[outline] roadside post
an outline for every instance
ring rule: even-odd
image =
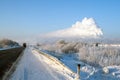
[[[80,66],[82,65],[78,64],[77,67],[77,80],[81,79],[80,78]]]

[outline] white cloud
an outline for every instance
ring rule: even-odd
[[[97,38],[103,35],[103,34],[102,30],[98,27],[93,18],[85,18],[80,22],[81,21],[77,21],[74,25],[73,23],[72,27],[68,28],[69,29],[60,30],[46,34],[47,37],[74,37],[87,38],[85,37],[89,38],[87,37],[93,38]]]

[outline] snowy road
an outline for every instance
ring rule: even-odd
[[[11,77],[10,80],[74,80],[72,76],[63,70],[61,69],[59,69],[59,65],[56,64],[51,61],[43,55],[40,54],[36,51],[31,48],[26,48],[25,52],[24,50],[24,55],[23,55],[21,60],[18,65],[16,70]]]

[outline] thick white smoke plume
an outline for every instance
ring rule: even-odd
[[[53,32],[52,32],[48,34],[45,35],[48,37],[73,37],[88,38],[98,38],[102,36],[103,34],[102,30],[98,27],[93,18],[85,18],[80,22],[81,21],[77,21],[74,25],[73,23],[72,27],[68,28],[69,29],[60,30]]]

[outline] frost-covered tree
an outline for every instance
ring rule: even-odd
[[[0,45],[2,48],[9,47],[18,46],[20,45],[16,42],[8,39],[2,39],[4,40],[0,40]]]
[[[102,46],[98,46],[102,44],[98,43],[92,43],[86,42],[88,43],[82,42],[69,42],[62,40],[57,41],[56,43],[52,44],[48,44],[44,45],[44,47],[43,48],[48,51],[53,52],[55,53],[53,54],[58,54],[60,53],[65,54],[63,53],[67,54],[70,53],[70,54],[74,53],[74,55],[77,55],[76,59],[82,60],[84,62],[94,66],[101,66],[105,67],[103,66],[116,65],[120,65],[120,47],[113,47],[107,46],[109,47]]]

